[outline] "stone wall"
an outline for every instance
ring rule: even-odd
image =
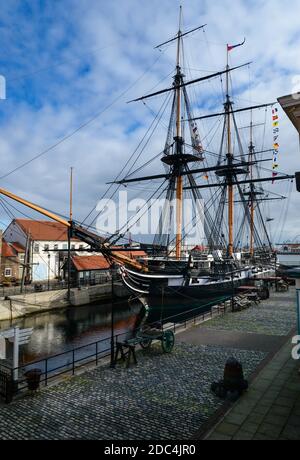
[[[80,306],[89,304],[97,301],[110,300],[112,295],[111,290],[111,283],[101,285],[88,287],[79,289],[71,289],[70,303],[67,300],[67,290],[48,291],[10,296],[8,300],[0,299],[0,320],[6,320],[13,319],[31,314],[49,310],[63,308],[69,306]],[[114,292],[117,297],[124,298],[129,296],[128,290],[120,283],[115,283]]]

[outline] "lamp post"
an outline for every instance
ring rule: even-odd
[[[50,289],[50,257],[51,257],[50,253],[48,253],[48,292]]]

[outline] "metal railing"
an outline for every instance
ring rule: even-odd
[[[64,375],[70,375],[74,376],[79,369],[91,365],[97,366],[100,361],[111,356],[112,345],[111,335],[103,339],[57,354],[13,368],[5,364],[0,363],[0,395],[8,402],[18,395],[28,390],[28,380],[25,373],[36,368],[40,371],[40,384],[47,386],[50,382],[58,379]],[[186,328],[194,324],[198,324],[219,314],[226,311],[226,302],[232,297],[224,297],[213,302],[179,314],[164,319],[161,325],[163,330],[171,329],[176,333],[179,329]],[[114,349],[116,349],[117,343],[125,337],[132,338],[140,329],[135,330],[113,335]],[[225,305],[221,309],[220,305],[221,303]],[[157,321],[153,324],[157,325]],[[214,307],[209,310],[209,307]]]
[[[174,333],[178,332],[178,330],[186,329],[192,325],[200,324],[208,320],[212,319],[216,316],[226,312],[226,305],[230,300],[230,311],[232,308],[232,296],[228,296],[217,299],[213,302],[195,308],[163,319],[163,323],[161,323],[162,330],[173,330]],[[123,333],[115,336],[117,341],[129,333]],[[149,325],[156,325],[161,322],[157,321]],[[133,331],[133,335],[140,330],[138,329]],[[221,307],[221,303],[223,306]]]
[[[4,399],[6,403],[10,403],[12,401],[13,397],[13,388],[12,383],[13,381],[10,374],[4,369],[0,369],[0,396]]]
[[[28,294],[33,293],[51,291],[56,291],[61,290],[68,289],[68,282],[65,280],[61,281],[51,281],[48,283],[47,281],[35,282],[24,286],[21,293],[21,285],[9,286],[0,286],[0,297],[8,297],[16,295]],[[97,286],[105,284],[111,282],[111,277],[103,275],[94,279],[83,279],[76,282],[71,281],[71,288],[81,288],[86,287]],[[119,277],[114,280],[118,281]]]

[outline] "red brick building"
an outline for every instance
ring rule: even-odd
[[[25,255],[25,248],[17,242],[9,243],[2,239],[1,242],[1,253],[0,276],[0,282],[3,283],[10,284],[18,282],[22,279],[23,270]]]

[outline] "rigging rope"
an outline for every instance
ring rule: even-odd
[[[40,158],[48,153],[71,138],[80,131],[91,124],[114,105],[114,104],[129,92],[154,66],[157,63],[161,56],[159,56],[151,66],[136,80],[125,90],[121,93],[110,103],[103,109],[77,128],[62,138],[54,144],[25,162],[21,164],[17,167],[8,172],[1,176],[0,177],[0,181],[6,178]]]
[[[162,110],[168,99],[168,96],[167,96],[161,107],[161,108],[156,117],[152,122],[150,126],[134,151],[120,172],[119,172],[114,181],[115,183],[123,173],[142,145],[152,129],[152,132],[144,147],[142,149],[140,153],[126,173],[128,176],[132,170],[138,160],[145,149],[153,134],[158,124],[157,120]],[[97,205],[96,204],[82,222],[81,225],[84,224],[96,209]],[[115,184],[113,182],[102,196],[99,201],[103,200],[109,191],[113,188]],[[114,198],[114,197],[121,187],[121,183],[108,199],[108,201]],[[88,227],[89,229],[101,213],[100,211]],[[157,123],[155,127],[156,121]]]

